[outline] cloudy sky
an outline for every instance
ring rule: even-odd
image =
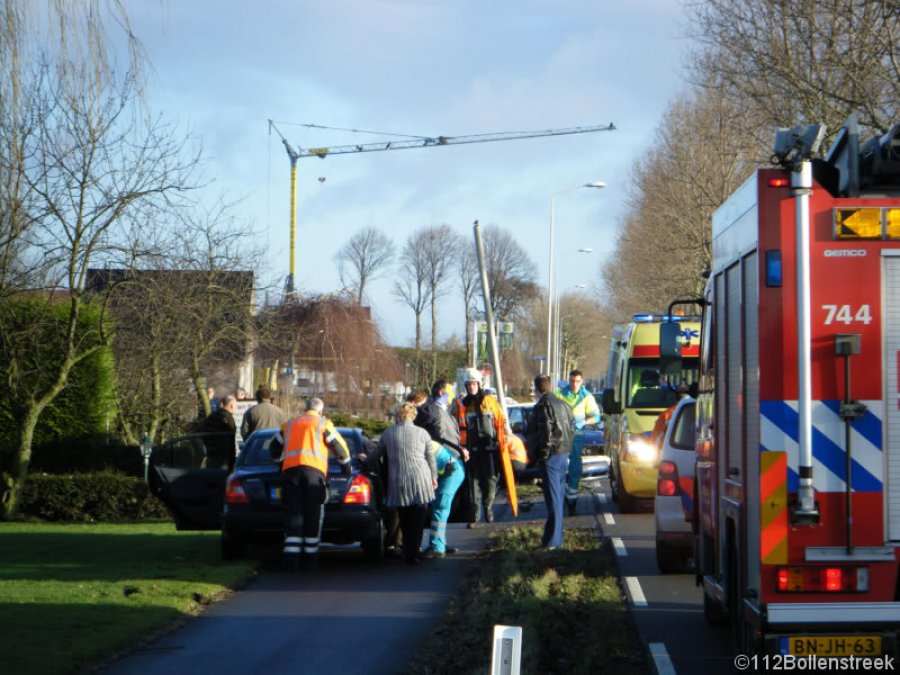
[[[386,140],[384,136],[309,129],[306,124],[423,136],[448,136],[614,124],[617,131],[512,141],[301,159],[298,166],[296,285],[300,291],[327,292],[340,288],[333,254],[361,227],[375,226],[393,238],[399,247],[419,227],[446,223],[472,240],[472,222],[509,229],[534,260],[536,281],[546,287],[551,196],[577,185],[602,179],[605,190],[572,190],[556,199],[556,249],[560,257],[560,289],[597,285],[599,263],[610,250],[615,228],[626,207],[630,165],[646,150],[668,102],[684,87],[683,66],[686,48],[684,13],[679,0],[261,0],[126,0],[136,33],[144,43],[152,66],[150,102],[202,139],[214,183],[209,193],[242,198],[237,215],[258,232],[268,252],[266,276],[282,282],[289,269],[290,163],[278,136],[269,130],[270,118],[295,147],[306,148]],[[413,313],[392,297],[390,277],[375,282],[366,295],[391,344],[407,345],[413,337]],[[441,303],[441,338],[463,331],[463,309],[455,291]],[[591,246],[593,254],[576,253]]]

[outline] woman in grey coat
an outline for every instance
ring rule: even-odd
[[[434,498],[434,490],[437,485],[437,470],[435,458],[431,450],[431,438],[425,430],[412,424],[418,410],[410,403],[402,403],[396,414],[397,423],[383,432],[376,450],[369,461],[374,466],[382,452],[386,454],[388,470],[386,506],[397,508],[402,532],[404,558],[408,564],[418,564],[428,505]]]

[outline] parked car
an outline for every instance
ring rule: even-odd
[[[221,529],[222,556],[228,559],[239,556],[249,542],[281,539],[284,527],[280,465],[271,458],[269,446],[278,429],[256,430],[244,443],[232,474],[227,475],[227,470],[206,467],[206,447],[209,434],[197,434],[176,439],[154,449],[151,459],[150,488],[169,508],[178,529]],[[323,521],[322,542],[334,544],[350,544],[359,542],[365,555],[372,560],[382,560],[384,553],[384,530],[382,519],[384,495],[380,478],[369,472],[356,456],[362,452],[369,452],[369,440],[360,429],[337,427],[350,449],[352,470],[350,478],[343,477],[335,460],[329,462],[329,496]]]
[[[692,529],[695,464],[695,399],[687,397],[680,401],[669,420],[665,433],[660,436],[660,460],[655,501],[656,549],[657,564],[662,574],[686,570],[693,553],[693,536]]]
[[[608,476],[610,463],[610,458],[605,453],[605,446],[604,427],[602,421],[596,425],[589,425],[575,433],[576,437],[580,436],[582,440],[582,482],[593,482]]]
[[[591,482],[601,479],[608,474],[609,466],[609,458],[605,453],[605,442],[603,425],[602,421],[597,425],[590,425],[574,433],[583,438],[582,453],[582,462],[583,466],[582,481]],[[513,432],[525,441],[534,405],[533,403],[522,403],[507,408],[510,425]],[[528,478],[535,477],[529,473]]]

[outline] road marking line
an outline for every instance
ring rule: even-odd
[[[627,550],[622,539],[618,537],[612,537],[611,541],[614,547],[616,554],[620,557],[624,557],[628,555]]]
[[[613,516],[612,514],[608,512],[604,512],[603,516],[606,523],[606,524],[611,525],[615,525],[615,521]]]
[[[658,675],[676,675],[676,671],[673,663],[667,651],[664,643],[649,643],[650,652],[655,664]]]
[[[646,607],[648,604],[640,585],[637,577],[625,577],[625,583],[632,600],[632,604],[636,607]]]

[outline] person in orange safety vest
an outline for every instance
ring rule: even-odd
[[[283,551],[286,562],[290,568],[315,567],[327,494],[328,456],[330,452],[337,459],[345,476],[349,477],[351,472],[351,457],[345,441],[336,430],[332,422],[322,415],[324,404],[320,398],[311,398],[307,403],[305,413],[287,421],[273,439],[270,448],[271,455],[282,463],[282,497],[285,508],[285,533]]]

